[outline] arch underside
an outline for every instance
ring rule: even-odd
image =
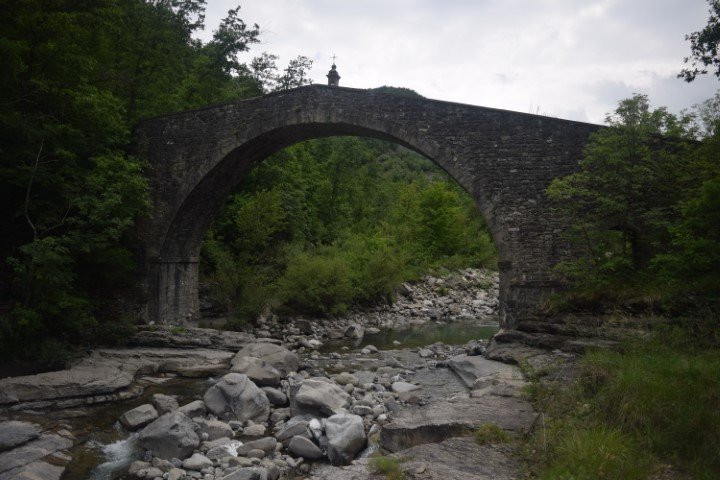
[[[481,208],[484,202],[474,194],[472,185],[463,185],[446,167],[447,163],[437,159],[417,146],[384,132],[354,125],[339,123],[311,123],[283,127],[263,134],[244,143],[228,154],[193,188],[175,214],[165,235],[161,250],[161,258],[168,260],[178,260],[197,259],[205,233],[210,227],[215,216],[228,196],[233,193],[253,168],[269,156],[294,144],[307,140],[337,136],[354,136],[372,138],[391,142],[407,148],[429,159],[449,174],[465,191],[471,195],[485,218],[496,243],[498,234],[493,227],[491,210]]]
[[[312,86],[287,92],[146,121],[135,133],[139,151],[150,163],[151,215],[141,227],[144,275],[141,285],[147,294],[147,319],[168,323],[181,323],[198,315],[198,257],[204,235],[225,200],[261,160],[293,144],[310,139],[337,136],[361,136],[394,142],[425,156],[444,170],[472,197],[488,225],[500,257],[500,299],[505,325],[512,325],[560,285],[551,272],[552,265],[569,256],[569,247],[561,237],[563,222],[553,216],[544,193],[551,179],[574,171],[588,137],[598,127],[551,118],[349,89]]]

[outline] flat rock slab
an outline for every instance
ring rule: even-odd
[[[200,347],[204,348],[236,351],[255,340],[253,336],[242,332],[222,331],[210,329],[187,327],[154,326],[156,327],[141,330],[136,333],[129,342],[134,345],[146,347],[191,348]]]
[[[491,360],[481,356],[458,355],[447,360],[447,364],[462,380],[465,385],[469,388],[473,387],[476,380],[484,380],[489,383],[494,382],[505,382],[509,381],[522,380],[522,375],[520,371],[517,367]]]
[[[36,461],[14,470],[0,473],[0,480],[60,480],[65,470],[65,467],[51,464],[43,461]]]
[[[51,434],[43,434],[37,439],[29,442],[17,448],[0,453],[0,479],[11,478],[22,470],[27,465],[37,461],[60,450],[66,450],[72,446],[72,441],[59,435]]]
[[[133,383],[136,375],[160,372],[182,373],[184,369],[203,369],[207,371],[215,371],[219,369],[229,369],[230,361],[234,354],[228,351],[204,349],[183,349],[138,348],[134,349],[103,349],[95,350],[92,355],[69,369],[32,375],[0,379],[0,404],[8,404],[108,394],[126,389]]]
[[[512,448],[507,445],[479,445],[470,437],[449,438],[438,444],[428,444],[416,446],[402,451],[397,454],[400,458],[409,460],[400,464],[404,471],[412,472],[412,478],[424,480],[515,480],[521,478],[520,463]]]
[[[529,402],[517,398],[492,395],[485,395],[479,398],[460,398],[432,403],[421,407],[408,407],[393,415],[392,420],[381,429],[380,445],[393,453],[416,445],[440,442],[448,438],[465,434],[469,430],[474,430],[487,423],[492,423],[506,430],[519,432],[527,431],[536,416]]]
[[[501,362],[515,365],[525,363],[531,367],[535,373],[541,373],[554,370],[558,365],[562,363],[559,356],[551,351],[515,342],[505,343],[497,342],[493,340],[484,355],[489,359]]]
[[[418,480],[517,480],[522,478],[519,469],[520,463],[511,446],[505,445],[478,445],[471,437],[459,437],[448,439],[440,443],[425,444],[400,451],[393,455],[400,459],[399,467],[406,473],[406,477]],[[336,467],[324,464],[314,464],[309,480],[351,480],[386,479],[385,475],[372,473],[369,459],[363,458],[354,461],[350,466]]]
[[[0,423],[0,451],[11,449],[26,443],[39,437],[41,430],[40,426],[33,423],[21,421],[6,421]]]

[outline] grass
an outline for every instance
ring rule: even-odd
[[[475,441],[480,445],[503,443],[507,443],[512,440],[510,435],[497,425],[490,423],[486,423],[477,429],[473,434]]]
[[[688,333],[689,328],[659,331],[651,339],[627,341],[619,351],[597,351],[588,353],[581,363],[578,379],[570,388],[534,387],[532,393],[538,405],[547,405],[543,419],[530,444],[530,455],[535,464],[534,471],[540,479],[600,480],[620,478],[632,480],[649,479],[661,463],[670,464],[700,480],[720,479],[720,348]]]
[[[386,475],[387,480],[405,480],[405,475],[400,466],[400,461],[398,458],[390,456],[375,456],[370,461],[370,469],[373,473]]]
[[[175,335],[180,334],[186,333],[187,332],[187,328],[179,326],[175,326],[170,329],[170,332]]]

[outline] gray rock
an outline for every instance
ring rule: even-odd
[[[365,405],[354,405],[352,408],[352,413],[357,415],[362,416],[373,414],[373,408],[369,406]]]
[[[198,447],[200,440],[195,431],[196,426],[186,415],[179,411],[174,411],[163,415],[149,424],[139,433],[138,440],[140,445],[144,448],[152,451],[155,456],[167,460],[174,458],[186,458]]]
[[[205,348],[235,351],[256,339],[249,333],[191,327],[184,327],[180,329],[169,325],[154,325],[153,329],[144,329],[137,332],[131,340],[133,344],[150,347],[193,348],[203,347]]]
[[[73,446],[72,441],[59,435],[51,434],[41,434],[39,437],[15,448],[0,453],[0,474],[5,475],[9,478],[13,476],[4,472],[12,471],[13,475],[20,472],[26,466],[32,463],[40,460],[61,450],[65,450]]]
[[[260,449],[255,448],[257,449],[252,449],[248,451],[245,455],[249,458],[256,458],[261,459],[265,457],[266,452]]]
[[[160,469],[156,467],[149,467],[144,469],[137,472],[136,477],[149,479],[161,478],[164,472]]]
[[[206,414],[207,410],[205,403],[201,400],[196,400],[178,408],[177,410],[191,418],[203,416]]]
[[[241,468],[234,471],[230,474],[220,478],[219,480],[268,480],[268,469],[261,467],[247,467],[245,468]]]
[[[352,339],[362,339],[364,335],[364,328],[359,324],[352,324],[345,329],[344,336]]]
[[[222,438],[231,438],[234,436],[234,432],[230,425],[219,420],[215,420],[195,419],[196,423],[201,427],[201,431],[208,434],[207,440],[210,441]]]
[[[243,435],[250,436],[263,436],[266,431],[266,427],[261,424],[256,424],[247,426],[243,430]]]
[[[136,430],[146,425],[157,418],[159,415],[155,408],[149,404],[144,404],[125,412],[119,419],[120,423],[126,428],[131,431]]]
[[[393,392],[399,393],[403,393],[410,392],[420,389],[420,387],[411,383],[406,382],[402,381],[397,381],[392,383],[391,388]]]
[[[435,353],[431,350],[426,348],[422,348],[418,352],[421,358],[428,358],[433,356],[434,354]]]
[[[322,458],[323,454],[322,450],[309,439],[302,436],[293,436],[288,445],[288,450],[296,456],[311,460]]]
[[[199,471],[205,468],[213,466],[213,462],[205,456],[199,453],[194,453],[191,457],[183,461],[183,468],[190,470],[194,470]]]
[[[186,474],[186,471],[179,468],[173,468],[166,473],[168,473],[167,480],[181,480],[183,476],[187,475]]]
[[[153,395],[151,401],[157,411],[161,415],[170,412],[179,408],[178,402],[175,396],[166,395],[164,394],[158,393]]]
[[[430,480],[515,480],[521,477],[521,464],[513,453],[512,447],[507,445],[479,445],[470,437],[450,438],[438,444],[432,443],[416,446],[400,452],[397,455],[406,460],[403,464],[403,468],[411,472],[423,469],[422,478]]]
[[[535,416],[532,407],[529,403],[514,397],[501,397],[493,395],[486,395],[479,398],[461,398],[436,402],[420,407],[410,407],[395,412],[391,422],[383,425],[380,438],[380,445],[393,453],[406,448],[425,443],[438,443],[450,437],[461,435],[467,431],[476,429],[486,423],[493,423],[506,430],[521,432],[526,431],[533,421]]]
[[[270,387],[262,387],[262,390],[265,392],[268,399],[273,406],[279,406],[281,407],[286,405],[288,401],[287,396],[283,392],[278,389]]]
[[[251,344],[244,347],[235,355],[231,362],[233,366],[240,362],[243,357],[255,357],[263,360],[279,371],[284,378],[289,373],[297,371],[299,366],[299,356],[283,347],[270,343],[259,342]]]
[[[275,434],[275,438],[279,441],[284,443],[289,442],[290,439],[295,436],[303,436],[310,437],[309,426],[309,420],[304,419],[301,417],[293,417]]]
[[[334,415],[326,419],[325,430],[328,440],[328,447],[327,449],[328,457],[333,465],[346,465],[350,463],[358,452],[364,448],[367,440],[361,416],[343,413]]]
[[[21,421],[6,421],[0,423],[0,451],[11,449],[26,443],[39,437],[41,430],[39,425],[33,423]]]
[[[354,375],[348,372],[341,372],[332,378],[340,385],[344,386],[349,384],[356,386],[360,383],[359,382],[358,378]]]
[[[262,452],[269,453],[275,451],[277,444],[276,438],[272,437],[265,437],[260,439],[247,442],[237,448],[237,452],[239,456],[246,456],[252,450],[258,449],[264,451]]]
[[[136,460],[131,463],[128,469],[128,474],[132,476],[136,476],[137,472],[148,468],[152,465],[148,462],[140,461],[141,460]]]
[[[51,464],[43,461],[35,461],[30,463],[29,463],[18,469],[8,472],[0,473],[0,480],[60,480],[65,470],[65,467]]]
[[[186,369],[207,372],[213,372],[228,368],[233,353],[219,350],[194,349],[125,348],[123,349],[96,349],[91,355],[67,370],[0,379],[0,404],[4,404],[83,397],[86,401],[88,397],[116,394],[129,388],[138,374],[148,374],[160,371],[183,374]]]
[[[468,388],[472,388],[478,379],[484,379],[491,382],[514,380],[522,380],[522,376],[518,368],[513,366],[487,359],[481,356],[458,355],[447,360],[447,364],[463,381]]]
[[[266,361],[256,357],[244,357],[233,360],[233,366],[231,371],[247,375],[251,380],[259,386],[279,386],[283,376],[281,372]]]
[[[340,386],[328,379],[323,377],[315,377],[304,380],[295,394],[291,399],[300,410],[318,411],[323,414],[330,415],[348,406],[350,402],[350,395],[343,390]]]
[[[208,409],[217,416],[223,418],[231,418],[239,420],[251,420],[262,423],[268,419],[270,411],[270,404],[265,393],[252,382],[247,376],[237,373],[229,373],[223,377],[205,393],[203,400]]]

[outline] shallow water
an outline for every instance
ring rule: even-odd
[[[180,406],[201,397],[213,380],[199,378],[195,379],[175,378],[161,384],[148,386],[138,398],[88,408],[89,415],[72,420],[76,425],[74,432],[79,441],[71,452],[73,458],[62,480],[118,480],[123,478],[129,464],[141,456],[135,438],[119,426],[118,419],[125,411],[149,402],[154,393],[177,395]],[[375,334],[367,334],[360,342],[342,341],[328,341],[320,351],[329,352],[340,350],[344,346],[359,349],[367,345],[373,345],[380,350],[392,350],[416,348],[439,342],[449,345],[461,345],[471,340],[490,339],[500,328],[495,324],[481,324],[469,322],[439,323],[432,322],[400,329],[383,331]],[[443,377],[439,380],[442,385],[450,384],[449,379]],[[423,382],[433,385],[433,378],[422,378]]]
[[[471,340],[488,340],[499,330],[498,324],[481,324],[470,322],[457,322],[440,324],[433,322],[419,325],[415,325],[402,329],[386,330],[373,334],[366,334],[362,340],[353,342],[346,340],[329,341],[322,347],[321,352],[326,353],[340,350],[344,346],[359,349],[371,344],[380,350],[387,350],[423,347],[434,343],[441,342],[447,345],[462,345]]]
[[[182,405],[201,397],[208,386],[207,379],[192,379],[179,378],[169,380],[163,384],[147,386],[140,397],[88,408],[89,414],[72,422],[82,426],[74,431],[79,441],[71,450],[72,460],[62,480],[114,480],[122,478],[131,462],[140,458],[140,452],[136,445],[134,435],[129,435],[116,421],[126,411],[143,404],[149,403],[153,394],[160,393],[178,396],[178,402]]]

